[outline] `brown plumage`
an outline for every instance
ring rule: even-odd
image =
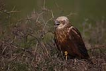
[[[73,27],[69,22],[68,18],[64,16],[60,16],[62,17],[58,17],[55,21],[56,28],[55,31],[55,42],[57,46],[58,50],[62,51],[64,53],[68,52],[66,53],[68,54],[64,54],[69,58],[76,58],[85,59],[89,59],[89,56],[86,48],[80,33],[77,28]]]

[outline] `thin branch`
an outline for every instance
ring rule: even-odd
[[[71,12],[67,15],[65,16],[69,17],[67,16],[77,15],[77,13],[73,13]]]
[[[48,22],[54,19],[54,15],[52,10],[49,10],[49,11],[51,14],[51,18],[50,18],[44,23],[44,27],[43,27],[42,31],[45,31],[46,25],[47,27]],[[43,32],[43,37],[45,33],[46,35],[46,31],[44,34]]]
[[[45,0],[43,0],[43,8],[47,8],[45,6]]]
[[[36,21],[37,23],[40,17],[44,12],[40,12],[42,13],[38,14],[38,17],[37,17]]]

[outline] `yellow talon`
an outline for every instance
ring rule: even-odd
[[[65,57],[67,61],[67,59],[68,52],[67,51],[63,52],[65,53]]]

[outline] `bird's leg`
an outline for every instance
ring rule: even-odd
[[[66,61],[67,59],[68,55],[67,57],[68,53],[67,51],[64,52]]]

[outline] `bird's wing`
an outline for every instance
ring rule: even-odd
[[[87,50],[84,43],[81,35],[77,28],[76,28],[72,26],[69,28],[69,36],[71,41],[72,39],[73,44],[77,46],[77,48],[82,55],[88,57],[89,57],[88,52],[87,54]]]

